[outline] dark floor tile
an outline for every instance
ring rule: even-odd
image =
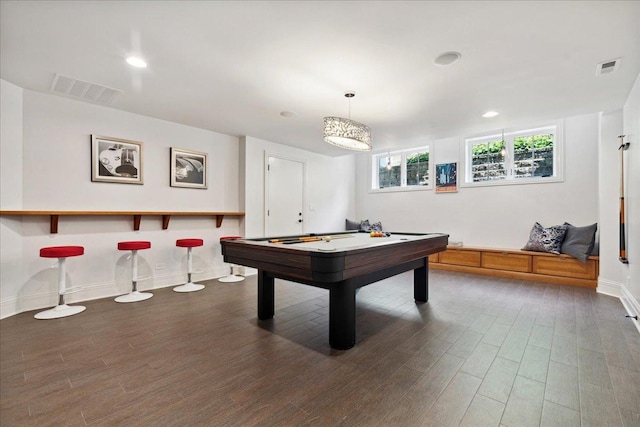
[[[576,335],[572,336],[554,335],[553,340],[550,359],[554,361],[568,365],[578,366],[577,345],[577,340]]]
[[[484,378],[484,379],[477,393],[503,403],[507,403],[519,367],[519,363],[513,361],[496,357]]]
[[[500,348],[498,347],[480,342],[475,348],[471,354],[467,357],[465,362],[461,368],[462,371],[480,378],[484,378],[492,364]]]
[[[518,375],[515,380],[505,408],[501,423],[507,426],[520,427],[539,426],[541,418],[544,395],[544,384]]]
[[[429,426],[456,426],[459,424],[471,403],[482,380],[476,377],[463,373],[458,373],[444,390],[438,399],[426,414],[422,425]]]
[[[552,326],[546,326],[538,324],[535,324],[532,329],[529,339],[528,344],[548,349],[551,349],[553,337],[554,329]]]
[[[608,365],[607,364],[605,355],[602,353],[592,351],[584,349],[579,349],[578,359],[579,377],[581,382],[585,382],[605,388],[612,388]]]
[[[543,409],[540,427],[581,427],[580,412],[554,403],[549,401],[545,400],[543,404]]]
[[[617,403],[619,407],[626,409],[635,413],[640,413],[640,372],[632,371],[614,366],[609,366],[609,371],[612,384]]]
[[[497,427],[500,423],[501,418],[504,412],[505,404],[488,398],[478,394],[476,394],[461,422],[459,427]]]
[[[580,411],[580,395],[579,388],[578,369],[574,366],[562,364],[551,360],[549,365],[549,369],[545,392],[545,400],[576,410]]]
[[[613,390],[604,388],[587,383],[580,383],[580,410],[582,426],[589,427],[612,426],[622,426],[620,414],[614,395]]]
[[[169,426],[200,425],[313,426],[340,425],[385,426],[451,425],[478,426],[575,425],[578,418],[582,425],[638,425],[640,335],[626,319],[620,301],[585,289],[468,274],[431,271],[429,304],[415,304],[410,272],[363,288],[357,295],[357,345],[349,351],[335,351],[328,346],[328,291],[278,280],[276,284],[276,317],[268,322],[256,319],[256,276],[231,286],[208,280],[204,291],[179,296],[169,288],[154,290],[154,298],[139,304],[115,304],[112,299],[86,301],[87,311],[80,316],[49,322],[37,321],[27,312],[0,321],[0,425],[148,425]]]
[[[544,383],[547,379],[547,373],[549,365],[550,350],[532,345],[527,345],[521,362],[519,368],[518,375]]]

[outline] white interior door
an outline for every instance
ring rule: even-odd
[[[297,161],[268,156],[267,174],[266,221],[266,234],[270,236],[279,236],[303,234],[303,226],[304,186],[304,163]]]

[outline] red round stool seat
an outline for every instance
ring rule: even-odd
[[[130,293],[116,297],[114,301],[121,303],[126,303],[142,301],[153,297],[153,293],[143,292],[139,292],[137,289],[137,281],[145,279],[149,277],[138,277],[138,256],[137,251],[151,248],[151,242],[147,241],[124,241],[118,242],[117,247],[120,250],[127,250],[132,251],[132,288]]]
[[[63,258],[84,255],[84,247],[80,246],[57,246],[55,247],[46,247],[40,249],[40,257],[53,258]]]
[[[203,246],[204,242],[203,239],[191,238],[185,239],[179,239],[175,242],[177,247],[183,247],[187,248],[187,264],[188,282],[182,285],[178,286],[172,289],[176,292],[184,293],[188,292],[192,292],[204,289],[204,285],[195,283],[192,282],[192,272],[193,274],[192,265],[192,248],[197,247]]]
[[[122,241],[124,242],[119,242],[117,246],[119,250],[141,250],[148,249],[151,247],[151,243],[147,241]]]
[[[176,246],[189,248],[203,246],[203,239],[178,239],[176,242]]]
[[[245,278],[242,276],[234,273],[234,267],[232,264],[230,268],[230,273],[229,275],[218,278],[218,281],[224,283],[230,283],[243,281]],[[242,239],[242,236],[234,235],[230,235],[228,236],[224,236],[220,237],[220,242],[227,241]]]
[[[37,313],[34,317],[37,319],[53,319],[65,317],[77,314],[85,310],[85,306],[70,306],[65,303],[65,295],[69,293],[75,292],[81,289],[80,287],[75,287],[67,289],[66,284],[66,258],[70,257],[79,256],[84,254],[84,247],[80,246],[57,246],[53,247],[40,248],[40,257],[47,258],[58,258],[58,304],[53,308]]]

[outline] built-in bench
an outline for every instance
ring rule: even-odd
[[[592,288],[596,288],[599,271],[599,256],[590,256],[585,264],[568,255],[558,255],[547,253],[518,250],[456,246],[448,246],[446,251],[431,255],[429,259],[430,268],[444,270],[473,273],[479,274],[576,286]]]

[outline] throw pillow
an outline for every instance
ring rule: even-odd
[[[565,222],[567,229],[565,237],[561,247],[561,253],[569,255],[584,263],[586,263],[588,256],[592,253],[595,242],[595,236],[597,228],[597,223],[582,227],[577,227]]]
[[[348,219],[346,219],[346,230],[359,230],[360,228],[360,222],[358,221],[352,221]]]
[[[359,226],[359,230],[364,231],[371,231],[371,226],[368,219],[366,220],[362,220]]]
[[[565,225],[558,225],[547,228],[536,222],[532,228],[530,233],[529,240],[523,248],[525,250],[560,254],[561,246],[566,234],[567,226]]]
[[[376,222],[370,225],[370,231],[382,231],[382,226],[381,222]]]

